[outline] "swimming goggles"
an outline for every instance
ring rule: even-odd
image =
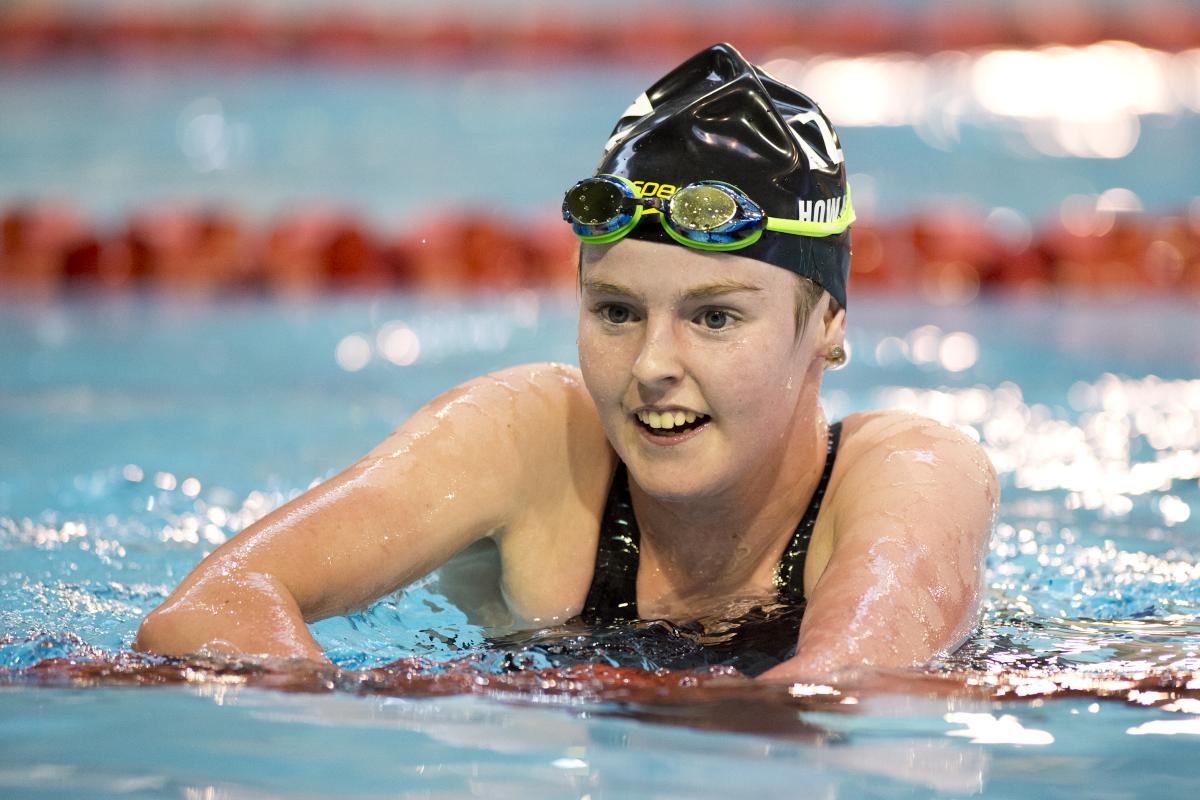
[[[766,230],[815,238],[842,234],[855,219],[848,186],[844,203],[835,220],[827,222],[768,217],[762,208],[732,184],[718,181],[697,181],[681,187],[668,197],[645,197],[634,183],[620,176],[605,174],[583,179],[566,191],[562,208],[563,217],[582,241],[597,244],[611,243],[624,237],[637,226],[644,213],[658,213],[665,232],[681,244],[699,249],[720,251],[735,250],[754,244]]]

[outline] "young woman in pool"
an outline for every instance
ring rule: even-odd
[[[576,618],[598,624],[634,619],[705,620],[748,610],[755,658],[727,661],[776,678],[818,678],[851,666],[911,666],[957,646],[977,624],[984,562],[998,492],[993,469],[977,444],[953,429],[901,412],[859,413],[831,426],[817,397],[824,369],[842,362],[852,211],[840,145],[827,119],[810,99],[757,69],[727,45],[717,45],[683,63],[638,98],[619,120],[595,174],[567,191],[563,215],[582,239],[579,368],[548,363],[517,367],[470,381],[432,401],[354,466],[269,515],[208,556],[142,624],[136,646],[155,653],[220,652],[325,659],[304,623],[358,609],[430,572],[475,542],[489,538],[498,548],[502,599],[516,621],[541,628]]]

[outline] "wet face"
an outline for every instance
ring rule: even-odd
[[[707,253],[673,245],[626,239],[611,245],[585,247],[578,343],[582,373],[611,443],[643,490],[665,500],[716,495],[775,463],[799,419],[811,418],[816,406],[816,391],[829,343],[825,326],[814,318],[798,336],[795,326],[795,278],[780,268],[728,253]]]

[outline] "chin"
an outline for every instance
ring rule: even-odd
[[[631,471],[631,477],[642,490],[646,494],[658,501],[665,503],[681,503],[695,500],[709,493],[704,486],[694,484],[684,485],[661,474],[662,471],[653,466],[649,466],[635,471]]]
[[[646,457],[643,453],[633,452],[625,463],[631,476],[643,492],[663,502],[683,502],[714,494],[719,491],[723,476],[710,469],[704,458],[690,458],[670,459]]]

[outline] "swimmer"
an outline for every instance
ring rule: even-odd
[[[729,45],[715,45],[670,72],[629,105],[611,134],[598,167],[566,192],[562,213],[580,239],[579,366],[527,364],[476,378],[429,402],[360,461],[255,523],[205,558],[141,625],[135,647],[168,656],[207,652],[327,661],[305,623],[355,611],[433,571],[473,544],[490,541],[498,554],[498,594],[512,619],[529,629],[578,619],[596,624],[642,619],[689,623],[744,599],[790,610],[766,679],[820,679],[857,666],[908,667],[956,648],[978,624],[986,551],[999,492],[994,471],[979,445],[959,431],[911,414],[878,410],[828,422],[818,401],[823,371],[844,363],[852,206],[840,141],[816,103],[748,62]]]

